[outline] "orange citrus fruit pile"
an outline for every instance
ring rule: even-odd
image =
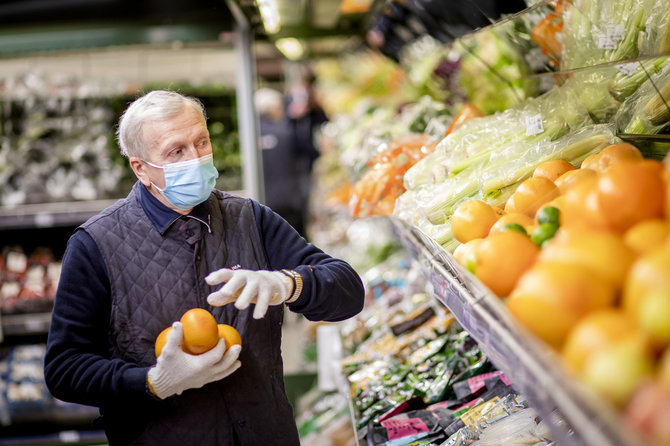
[[[670,358],[670,157],[664,162],[644,158],[636,147],[626,142],[611,145],[588,157],[578,167],[564,161],[550,161],[537,166],[532,176],[521,183],[507,201],[501,213],[482,201],[463,203],[450,219],[454,235],[460,243],[453,256],[505,303],[512,316],[531,333],[540,338],[559,353],[567,370],[586,383],[615,405],[623,408],[631,401],[643,382],[650,380],[663,381],[670,390],[670,360],[660,358]]]
[[[238,331],[232,326],[225,324],[218,324],[213,315],[207,310],[200,308],[194,308],[184,313],[180,320],[183,328],[183,333],[182,350],[187,353],[195,355],[201,354],[212,349],[222,337],[225,341],[227,349],[234,345],[241,345],[241,337]],[[168,327],[160,332],[155,341],[155,351],[156,357],[158,357],[166,343],[172,327]]]

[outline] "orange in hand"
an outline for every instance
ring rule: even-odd
[[[184,342],[183,346],[185,351],[192,354],[201,354],[213,348],[219,342],[219,333],[216,319],[212,315],[209,311],[201,308],[196,308],[186,311],[180,320],[183,326],[183,330]]]
[[[219,338],[224,338],[226,345],[226,350],[235,345],[241,345],[242,341],[239,332],[233,327],[229,325],[225,324],[218,324],[218,334]]]
[[[160,356],[161,353],[167,341],[168,336],[172,329],[172,327],[167,327],[167,328],[160,332],[160,333],[157,337],[155,343],[155,353],[156,357]]]

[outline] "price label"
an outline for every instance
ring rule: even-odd
[[[617,24],[615,25],[606,25],[606,34],[612,41],[616,42],[624,40],[625,36],[625,28],[623,24]]]
[[[410,436],[428,433],[430,430],[423,420],[416,418],[408,418],[406,419],[394,419],[382,421],[381,424],[386,430],[389,441]]]
[[[597,36],[598,48],[601,49],[608,50],[612,50],[616,49],[617,45],[616,41],[612,39],[610,35],[604,34],[598,34]]]
[[[530,136],[538,134],[544,131],[542,119],[542,114],[535,114],[537,115],[527,116],[525,118],[526,136]]]
[[[633,62],[630,63],[628,63],[617,65],[617,69],[622,73],[629,76],[633,74],[637,68],[639,63]]]

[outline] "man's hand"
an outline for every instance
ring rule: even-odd
[[[191,355],[182,350],[181,345],[183,338],[183,330],[181,322],[174,322],[166,344],[157,360],[157,364],[149,370],[148,375],[149,383],[153,391],[159,398],[163,399],[176,394],[181,394],[184,390],[201,387],[209,383],[223,379],[238,369],[242,365],[238,359],[241,349],[241,345],[235,345],[226,350],[225,341],[222,337],[214,348],[199,355]]]
[[[205,279],[209,285],[216,285],[226,282],[220,289],[210,294],[207,299],[208,303],[214,306],[221,306],[235,301],[235,307],[241,310],[245,309],[252,303],[256,304],[253,315],[254,319],[261,319],[266,313],[269,305],[278,305],[289,299],[293,290],[293,280],[280,271],[256,271],[240,269],[236,270],[222,268],[209,274]]]

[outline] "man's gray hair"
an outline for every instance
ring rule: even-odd
[[[166,120],[178,114],[187,107],[192,107],[198,111],[206,118],[206,114],[203,104],[196,98],[183,95],[176,92],[165,90],[155,90],[137,99],[130,104],[120,118],[116,134],[117,141],[122,155],[126,157],[133,156],[146,159],[147,152],[143,138],[143,127],[146,122]]]

